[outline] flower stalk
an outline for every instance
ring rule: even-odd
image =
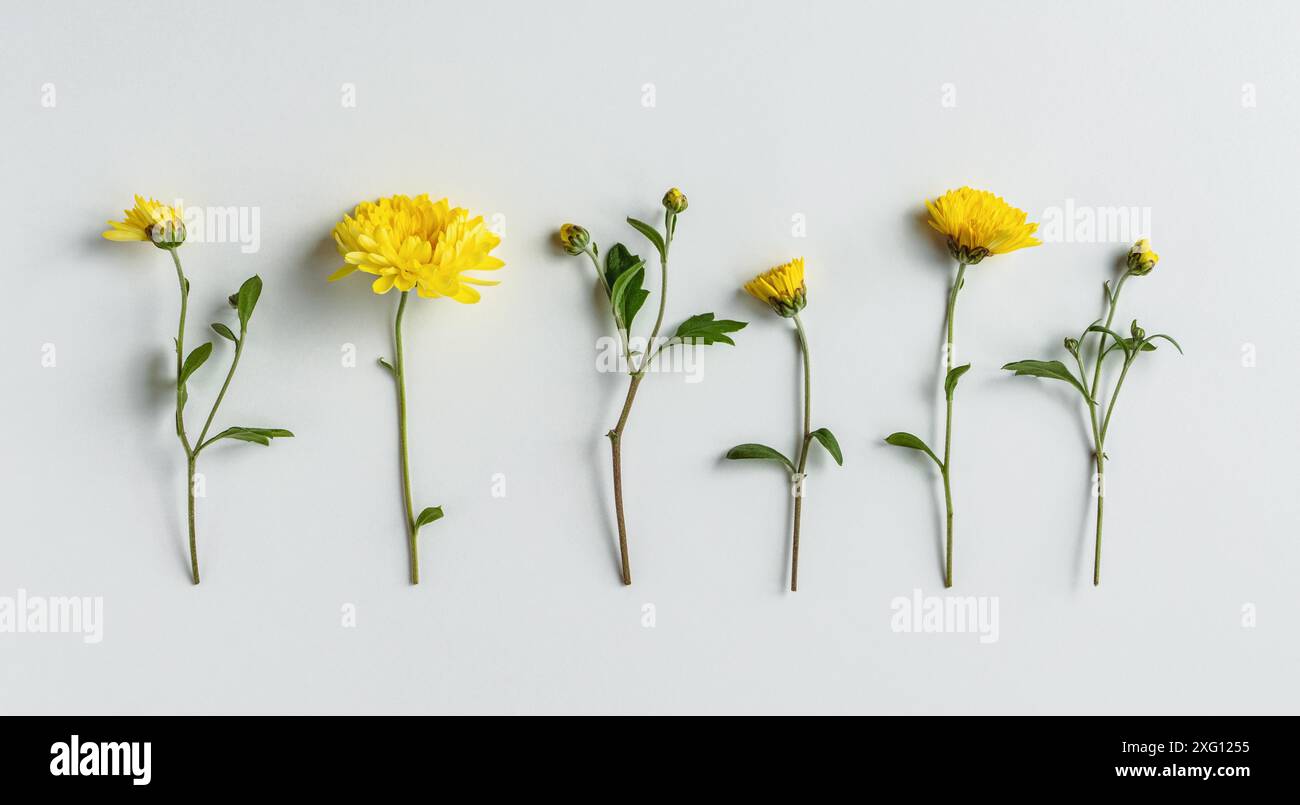
[[[183,416],[189,399],[188,381],[209,358],[213,349],[212,342],[206,342],[186,355],[185,348],[188,303],[191,284],[185,273],[178,251],[186,237],[182,210],[136,195],[134,208],[126,210],[123,221],[109,221],[110,229],[102,234],[106,239],[119,242],[146,241],[170,253],[176,273],[180,297],[177,333],[175,338],[176,372],[174,425],[185,456],[186,470],[187,536],[192,584],[199,585],[200,579],[196,527],[196,483],[198,458],[204,450],[219,440],[230,439],[269,445],[272,439],[292,437],[292,432],[278,428],[231,427],[212,437],[208,436],[218,411],[232,384],[247,339],[248,325],[262,290],[261,277],[254,276],[246,280],[230,301],[238,314],[239,328],[238,336],[223,322],[212,323],[211,329],[223,338],[234,343],[235,349],[222,386],[209,411],[197,439],[190,441]]]
[[[463,304],[476,304],[482,297],[474,286],[496,286],[496,282],[466,273],[501,269],[505,262],[490,254],[500,243],[500,237],[487,228],[482,216],[471,216],[467,209],[451,206],[446,198],[434,203],[426,193],[413,197],[397,195],[359,204],[333,228],[337,250],[346,263],[328,278],[331,283],[359,271],[376,277],[371,284],[372,293],[383,295],[396,288],[400,296],[393,324],[394,361],[378,358],[378,364],[390,373],[396,384],[402,503],[410,585],[420,583],[418,536],[421,528],[444,517],[441,506],[424,507],[417,515],[411,485],[403,323],[411,290],[424,299],[448,298]]]
[[[794,498],[791,542],[790,592],[797,592],[798,585],[801,531],[810,447],[815,440],[825,448],[839,465],[843,465],[843,458],[838,442],[828,428],[813,429],[811,409],[812,388],[811,359],[807,333],[800,314],[807,304],[807,292],[804,280],[804,260],[800,258],[762,273],[744,285],[750,295],[763,302],[781,317],[793,320],[802,369],[803,385],[802,428],[798,435],[798,454],[793,462],[775,448],[759,443],[748,443],[735,446],[727,452],[726,458],[734,460],[751,459],[775,461],[784,465],[791,477],[791,493]]]
[[[1095,321],[1077,338],[1065,338],[1064,347],[1073,358],[1078,371],[1077,377],[1059,361],[1024,360],[1006,364],[1003,368],[1016,374],[1066,381],[1080,393],[1086,406],[1093,443],[1091,462],[1095,470],[1093,493],[1096,498],[1096,526],[1094,552],[1093,585],[1099,587],[1105,502],[1106,441],[1112,416],[1125,381],[1140,354],[1156,350],[1155,340],[1165,340],[1182,353],[1181,348],[1173,338],[1163,333],[1148,336],[1136,319],[1131,322],[1129,337],[1112,330],[1121,292],[1129,278],[1146,276],[1160,260],[1147,239],[1141,239],[1130,250],[1126,268],[1112,289],[1109,282],[1103,284],[1107,307],[1105,318]],[[1123,364],[1115,384],[1103,402],[1101,392],[1104,359],[1117,350],[1123,357]],[[1081,348],[1090,333],[1096,333],[1090,382],[1087,362]]]
[[[948,252],[959,266],[947,298],[943,388],[945,399],[944,445],[941,459],[923,440],[911,433],[899,431],[889,435],[885,441],[891,445],[917,450],[932,460],[939,471],[943,486],[945,503],[944,586],[950,589],[954,584],[954,515],[952,474],[953,420],[955,390],[961,377],[970,369],[970,364],[954,366],[954,338],[956,305],[969,266],[978,264],[988,257],[1040,245],[1034,234],[1038,225],[1028,222],[1026,213],[1010,205],[1001,198],[989,192],[962,187],[926,203],[930,216],[929,226],[945,236]]]
[[[661,281],[657,316],[644,349],[638,353],[633,350],[632,323],[650,293],[644,288],[645,262],[618,242],[606,252],[602,265],[599,248],[585,228],[571,223],[562,224],[558,233],[559,244],[566,253],[573,256],[586,255],[595,269],[598,281],[608,300],[621,351],[621,369],[629,375],[628,389],[616,425],[605,434],[610,441],[615,514],[620,554],[620,578],[624,585],[632,584],[627,519],[625,513],[622,455],[624,435],[639,387],[660,353],[674,346],[688,344],[735,343],[725,334],[743,328],[745,323],[715,319],[712,313],[696,315],[682,323],[672,337],[661,340],[660,335],[665,320],[670,248],[673,242],[678,218],[688,207],[687,197],[679,190],[672,187],[663,198],[664,216],[663,231],[635,218],[627,218],[628,224],[639,232],[656,250],[659,256]]]

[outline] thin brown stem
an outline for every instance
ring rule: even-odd
[[[614,492],[621,561],[622,580],[624,585],[631,585],[630,564],[623,499],[621,464],[621,444],[622,436],[630,414],[637,390],[644,376],[640,374],[634,374],[631,378],[626,398],[617,425],[607,434],[611,443]]]

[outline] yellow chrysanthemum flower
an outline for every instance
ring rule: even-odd
[[[1136,242],[1129,252],[1128,259],[1128,265],[1131,273],[1135,276],[1143,276],[1149,273],[1155,267],[1159,260],[1159,256],[1152,248],[1149,239],[1143,238]]]
[[[784,317],[792,317],[806,306],[806,288],[804,280],[804,259],[800,257],[762,273],[744,285],[744,290],[754,297],[767,304],[776,312]]]
[[[122,242],[133,241],[152,241],[165,249],[184,242],[185,232],[181,207],[168,205],[153,199],[147,199],[135,194],[133,208],[124,211],[124,220],[107,222],[111,229],[102,233],[103,237],[109,240]]]
[[[472,286],[488,286],[500,283],[463,275],[468,271],[497,270],[505,263],[489,254],[500,242],[500,238],[489,230],[481,216],[472,218],[466,209],[449,205],[446,199],[434,202],[425,193],[414,198],[398,195],[360,204],[334,228],[334,236],[338,251],[347,263],[328,278],[335,281],[358,270],[378,276],[371,289],[380,295],[395,287],[403,292],[415,289],[419,296],[427,298],[446,297],[466,304],[478,302],[481,296]]]
[[[932,228],[947,236],[949,249],[955,259],[967,264],[975,264],[988,255],[1001,254],[1042,244],[1033,236],[1038,224],[1027,222],[1027,214],[990,192],[962,187],[948,192],[938,199],[926,202],[930,215],[929,223]]]

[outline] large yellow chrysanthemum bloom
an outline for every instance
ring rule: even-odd
[[[806,288],[804,280],[804,259],[800,257],[762,273],[744,285],[744,289],[754,297],[767,304],[779,314],[787,318],[795,315],[806,306]]]
[[[1009,204],[991,192],[962,187],[948,192],[938,199],[926,202],[930,215],[929,223],[932,228],[947,236],[949,248],[955,259],[968,264],[978,263],[985,256],[1005,253],[1042,244],[1033,235],[1039,225],[1027,222],[1027,214]]]
[[[124,220],[107,222],[111,229],[102,233],[103,238],[120,242],[137,241],[154,241],[160,245],[165,241],[174,242],[176,234],[180,234],[180,241],[184,241],[183,214],[180,207],[168,205],[153,199],[146,199],[138,195],[134,195],[135,204],[132,209],[124,210]]]
[[[445,198],[433,203],[425,193],[414,198],[398,195],[360,204],[334,228],[337,249],[347,263],[328,278],[335,281],[358,270],[378,276],[371,289],[380,295],[395,287],[403,292],[415,289],[419,296],[427,298],[446,297],[462,303],[476,303],[481,296],[472,286],[495,286],[498,282],[463,275],[467,271],[497,270],[505,263],[489,254],[500,242],[500,238],[488,229],[481,216],[472,218],[466,209],[450,206]]]

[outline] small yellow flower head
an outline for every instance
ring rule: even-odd
[[[490,286],[499,282],[462,275],[467,271],[497,270],[505,263],[489,254],[500,242],[500,238],[488,229],[481,216],[472,218],[466,209],[450,206],[445,198],[433,203],[425,193],[414,198],[398,195],[360,204],[334,228],[334,236],[339,253],[347,263],[328,278],[335,281],[357,270],[378,276],[371,288],[377,294],[384,294],[394,287],[403,292],[413,289],[423,298],[446,297],[466,304],[478,302],[481,296],[472,286]]]
[[[1127,260],[1129,271],[1133,276],[1143,276],[1151,272],[1159,260],[1159,255],[1153,251],[1149,239],[1143,238],[1135,243],[1130,250]]]
[[[134,208],[124,211],[125,220],[108,222],[111,229],[102,233],[104,238],[114,241],[151,241],[160,249],[174,249],[184,242],[186,234],[181,207],[167,205],[151,198],[146,199],[136,194]]]
[[[674,186],[668,190],[664,196],[662,202],[664,207],[669,211],[675,214],[679,214],[685,211],[688,206],[687,196]]]
[[[990,192],[963,187],[948,192],[938,199],[926,202],[930,215],[929,226],[947,236],[948,248],[953,257],[964,264],[973,265],[989,255],[1002,254],[1028,247],[1040,245],[1040,241],[1033,237],[1038,225],[1027,221],[1027,214]]]
[[[744,285],[744,289],[751,295],[770,306],[775,312],[784,317],[793,317],[807,305],[806,288],[804,280],[804,258],[796,258],[790,262],[773,268],[759,275]]]
[[[559,229],[559,238],[561,245],[569,255],[578,255],[584,253],[590,242],[590,235],[586,229],[578,225],[566,223]]]

